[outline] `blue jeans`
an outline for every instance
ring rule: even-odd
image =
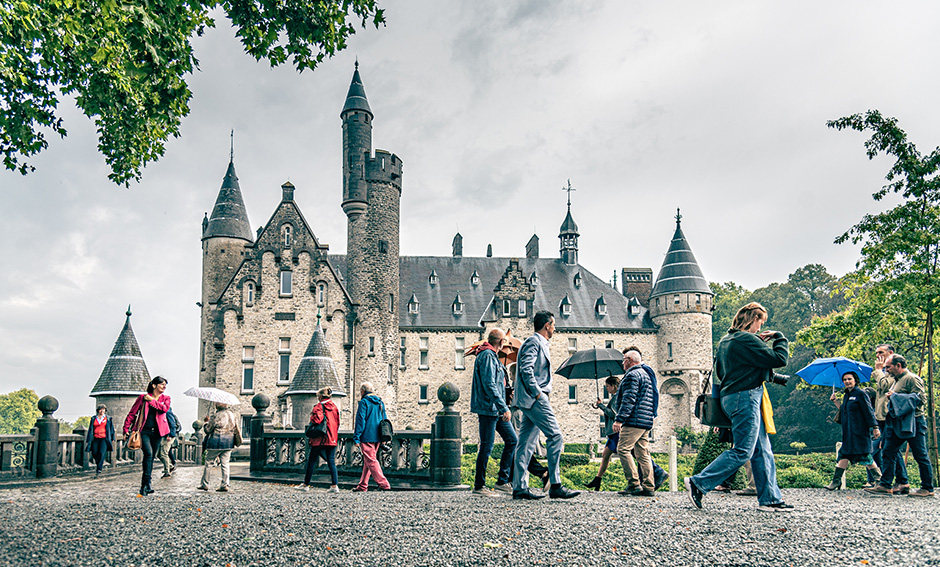
[[[309,485],[312,475],[314,469],[318,463],[319,457],[322,456],[326,462],[331,476],[331,486],[338,485],[338,475],[335,462],[335,458],[336,446],[324,446],[326,445],[310,446],[308,443],[309,449],[306,466],[304,484]]]
[[[885,469],[883,462],[883,451],[886,437],[887,429],[885,421],[878,421],[878,426],[882,434],[878,439],[874,441],[875,447],[872,456],[876,464],[883,473]],[[897,459],[895,461],[895,484],[909,484],[907,468],[903,456],[903,443],[899,448]],[[869,481],[873,480],[869,471]]]
[[[720,455],[700,473],[692,477],[692,482],[704,493],[709,492],[732,475],[741,466],[750,461],[760,506],[782,502],[782,496],[776,480],[776,470],[771,445],[761,417],[760,410],[763,388],[759,387],[754,389],[721,396],[722,408],[732,422],[733,447]]]
[[[479,489],[485,485],[486,466],[494,445],[495,435],[497,431],[505,444],[501,456],[497,484],[505,484],[509,482],[513,456],[517,442],[517,435],[510,421],[501,421],[498,416],[478,415],[479,421],[479,436],[480,440],[476,465],[474,488]]]
[[[907,440],[915,461],[918,465],[921,479],[921,488],[933,491],[933,484],[932,467],[928,457],[926,440],[927,432],[927,423],[924,416],[915,417],[915,437],[908,439],[902,439],[897,436],[899,426],[898,421],[888,416],[885,434],[885,443],[883,451],[883,457],[885,466],[880,484],[887,488],[891,488],[894,479],[897,459],[902,445]]]

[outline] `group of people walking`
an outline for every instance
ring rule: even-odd
[[[934,497],[933,473],[927,450],[927,423],[924,413],[925,385],[922,379],[908,370],[905,358],[895,352],[891,345],[883,344],[876,347],[876,359],[871,378],[875,387],[863,390],[859,386],[860,377],[854,372],[845,372],[841,378],[845,387],[841,400],[835,392],[830,398],[839,410],[838,419],[842,428],[842,440],[832,481],[826,488],[832,491],[841,488],[842,478],[851,462],[866,466],[869,475],[865,490],[873,496],[908,495],[912,497]],[[905,460],[902,452],[906,443],[919,469],[921,484],[919,489],[911,490]]]

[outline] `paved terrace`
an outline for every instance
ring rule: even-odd
[[[694,510],[685,493],[665,493],[650,499],[620,497],[614,493],[585,493],[570,501],[525,502],[472,496],[467,492],[399,491],[331,494],[318,489],[304,494],[278,483],[232,481],[232,493],[202,492],[195,490],[201,469],[185,467],[169,479],[155,480],[156,495],[136,497],[138,474],[124,474],[74,482],[53,481],[0,490],[0,566],[136,566],[367,565],[402,567],[430,565],[717,565],[862,565],[875,566],[940,565],[940,501],[934,499],[872,498],[857,490],[829,493],[822,489],[784,490],[784,498],[798,509],[789,514],[759,512],[754,498],[713,494],[706,496],[704,510]],[[212,471],[216,486],[221,473]]]

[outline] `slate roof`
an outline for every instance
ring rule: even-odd
[[[352,110],[359,110],[367,112],[371,117],[373,115],[366,96],[365,90],[358,71],[358,61],[357,61],[352,79],[341,115]]]
[[[218,195],[217,200],[202,236],[203,240],[212,237],[230,237],[243,239],[249,242],[253,241],[252,232],[248,218],[247,212],[239,185],[233,162],[230,161]]]
[[[343,389],[335,363],[330,354],[329,346],[318,320],[317,324],[307,348],[291,383],[284,395],[303,394],[314,394],[324,387],[331,387],[333,391],[333,396],[347,396]]]
[[[711,294],[710,288],[681,229],[681,215],[677,215],[677,221],[676,230],[651,293],[651,297],[655,297],[668,294],[689,292]]]
[[[145,393],[151,379],[130,322],[131,311],[128,307],[126,322],[98,379],[91,392],[90,397],[101,395],[132,394],[137,395]]]
[[[569,205],[566,217],[561,226],[559,230],[559,235],[570,234],[579,235],[578,231],[578,227],[573,218],[571,214],[570,205]]]
[[[509,265],[510,257],[465,257],[403,256],[400,260],[399,325],[402,330],[432,328],[480,328],[484,323],[498,319],[492,302],[495,288]],[[647,309],[641,307],[639,314],[631,317],[626,309],[628,299],[581,265],[567,265],[559,259],[539,258],[518,258],[519,267],[529,280],[534,271],[540,279],[534,293],[534,310],[551,310],[556,316],[556,326],[560,329],[588,329],[655,330]],[[341,274],[345,274],[345,255],[330,255],[330,261]],[[599,317],[594,306],[602,294],[605,299],[608,314]],[[413,294],[420,304],[419,314],[414,315],[408,313],[408,302]],[[565,318],[560,312],[561,301],[567,295],[571,304],[571,314]],[[463,315],[455,315],[451,306],[458,293],[463,304]],[[474,270],[480,276],[480,284],[474,287],[470,282]],[[436,286],[429,285],[429,276],[433,270],[439,278]],[[582,278],[581,287],[574,287],[574,277],[580,271]]]

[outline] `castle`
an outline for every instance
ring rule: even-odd
[[[295,186],[285,182],[280,204],[257,234],[251,230],[234,165],[230,161],[212,213],[203,219],[202,246],[203,254],[199,385],[222,388],[240,397],[244,423],[251,417],[251,397],[262,392],[271,398],[275,424],[301,429],[308,419],[316,389],[328,385],[349,397],[337,399],[343,428],[351,428],[360,383],[372,381],[397,428],[429,429],[437,409],[436,388],[450,380],[463,392],[456,406],[464,415],[463,436],[476,441],[476,419],[468,412],[473,359],[463,353],[496,325],[523,339],[533,332],[532,317],[537,310],[550,310],[556,315],[556,334],[551,343],[552,363],[557,368],[572,352],[594,346],[618,349],[635,344],[658,374],[662,400],[653,438],[658,448],[677,426],[691,425],[692,407],[702,374],[711,368],[711,321],[712,295],[682,231],[678,214],[674,236],[655,284],[650,268],[622,268],[622,293],[578,263],[578,229],[569,207],[559,232],[559,257],[540,258],[538,236],[531,237],[520,258],[464,256],[461,234],[455,235],[451,257],[403,256],[399,249],[402,162],[396,154],[372,149],[372,113],[357,66],[341,114],[343,134],[343,211],[347,217],[347,254],[335,256],[316,236],[294,200]],[[556,377],[552,402],[567,442],[596,442],[599,436],[599,411],[590,408],[598,390],[595,384]],[[200,419],[209,409],[201,402]]]

